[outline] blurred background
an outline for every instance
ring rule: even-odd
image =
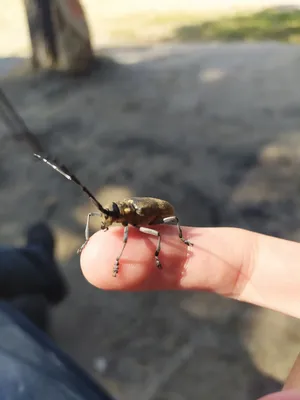
[[[300,10],[300,1],[210,1],[208,5],[196,0],[134,1],[81,0],[96,61],[88,73],[82,72],[89,63],[90,49],[86,41],[86,58],[74,57],[63,72],[56,71],[49,56],[38,72],[32,71],[32,46],[28,26],[28,10],[22,0],[11,0],[0,14],[0,62],[1,86],[29,125],[47,149],[74,170],[104,203],[130,195],[159,197],[173,202],[183,225],[202,226],[237,226],[296,241],[300,240]],[[300,322],[282,314],[242,304],[208,293],[115,293],[98,290],[87,283],[81,273],[76,250],[83,240],[86,215],[92,207],[76,186],[68,183],[50,169],[37,167],[26,144],[13,141],[10,133],[0,124],[0,234],[1,244],[22,244],[24,227],[38,219],[48,218],[57,236],[57,255],[71,288],[70,297],[53,312],[52,333],[54,340],[98,381],[102,383],[118,400],[162,400],[225,399],[250,400],[279,388],[299,352],[300,342]],[[77,63],[82,60],[80,77],[68,73]],[[41,50],[37,45],[35,50],[39,59]]]

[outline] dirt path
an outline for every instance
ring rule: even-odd
[[[103,61],[100,68],[88,80],[76,82],[46,78],[2,80],[2,85],[32,128],[36,130],[49,150],[70,165],[104,199],[118,198],[121,194],[152,195],[172,200],[185,224],[206,226],[213,223],[209,210],[212,204],[217,206],[222,225],[238,225],[299,241],[299,133],[300,119],[298,109],[300,98],[299,47],[261,43],[261,45],[233,45],[165,46],[108,50],[106,55],[119,62]],[[78,257],[73,254],[82,239],[85,216],[89,204],[77,189],[46,168],[37,168],[24,145],[13,143],[2,135],[6,133],[1,129],[1,198],[0,202],[1,242],[20,243],[22,227],[46,214],[50,204],[56,203],[51,220],[59,240],[58,254],[73,290],[70,297],[55,313],[54,336],[61,346],[120,399],[185,399],[208,398],[214,393],[214,398],[250,399],[273,389],[275,382],[262,377],[257,368],[279,380],[284,378],[299,348],[299,323],[282,315],[257,309],[202,293],[174,294],[170,293],[140,294],[105,293],[92,288],[81,276]]]

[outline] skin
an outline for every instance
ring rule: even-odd
[[[155,267],[154,256],[156,238],[143,234],[133,228],[129,230],[129,239],[120,263],[120,273],[115,279],[111,274],[117,251],[122,246],[123,227],[113,227],[107,232],[98,232],[92,236],[81,256],[82,271],[87,280],[96,287],[106,290],[139,291],[156,290],[198,290],[211,291],[221,295],[268,308],[300,318],[300,269],[299,265],[300,255],[300,244],[293,242],[235,228],[201,228],[183,227],[184,236],[195,244],[191,249],[179,241],[176,226],[155,226],[162,236],[162,246],[160,257],[163,268],[162,272]],[[300,360],[298,359],[282,392],[263,397],[264,400],[300,400]]]

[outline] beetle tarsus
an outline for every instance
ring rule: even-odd
[[[86,240],[80,247],[77,251],[77,254],[80,254],[86,246],[88,242],[88,240]]]
[[[162,266],[157,256],[155,256],[156,265],[159,270],[163,269],[162,268]]]
[[[112,274],[113,277],[116,277],[119,271],[119,260],[116,260],[114,266]]]
[[[128,224],[124,226],[123,244],[123,246],[118,257],[117,258],[114,265],[113,272],[113,277],[116,277],[118,273],[119,269],[119,262],[121,258],[127,243],[128,239],[128,231],[129,229]]]
[[[183,242],[184,243],[188,246],[191,246],[191,248],[194,244],[188,240],[181,238],[181,239]]]

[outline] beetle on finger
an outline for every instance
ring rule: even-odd
[[[173,206],[167,201],[155,198],[147,197],[134,197],[125,199],[121,201],[112,202],[109,206],[103,207],[90,191],[63,165],[58,165],[57,161],[52,161],[42,155],[34,154],[35,157],[44,162],[61,174],[67,179],[77,184],[89,197],[98,209],[99,212],[88,213],[85,231],[85,241],[82,246],[77,250],[78,254],[82,251],[88,242],[90,237],[89,229],[91,217],[96,216],[100,217],[100,229],[106,231],[114,223],[121,223],[124,227],[123,245],[119,254],[116,258],[113,269],[113,276],[116,277],[119,271],[119,264],[128,240],[129,224],[141,232],[157,237],[157,242],[156,249],[154,254],[156,267],[162,270],[162,265],[159,259],[159,255],[161,248],[161,236],[159,232],[151,227],[154,225],[165,224],[171,224],[176,223],[178,232],[179,239],[188,246],[194,246],[191,242],[183,237],[183,233]]]
[[[161,247],[161,234],[151,226],[161,224],[177,223],[179,239],[188,246],[193,246],[192,243],[184,238],[182,232],[177,216],[175,214],[174,207],[167,201],[155,198],[145,197],[134,197],[115,202],[105,208],[101,204],[95,197],[79,180],[75,175],[70,172],[66,166],[59,164],[56,160],[52,160],[48,157],[42,155],[44,151],[37,137],[29,130],[24,121],[16,111],[0,87],[0,112],[6,125],[11,128],[16,138],[17,134],[23,136],[33,150],[36,158],[44,162],[66,178],[76,184],[87,194],[99,211],[99,212],[88,213],[85,231],[85,241],[78,251],[80,254],[90,238],[89,231],[89,223],[92,216],[99,216],[101,221],[100,229],[106,231],[114,222],[121,223],[124,227],[123,247],[115,261],[113,269],[113,276],[117,276],[119,269],[119,263],[127,243],[129,226],[130,225],[144,233],[152,235],[157,237],[157,243],[154,256],[157,268],[162,269],[161,263],[159,259],[159,255]]]

